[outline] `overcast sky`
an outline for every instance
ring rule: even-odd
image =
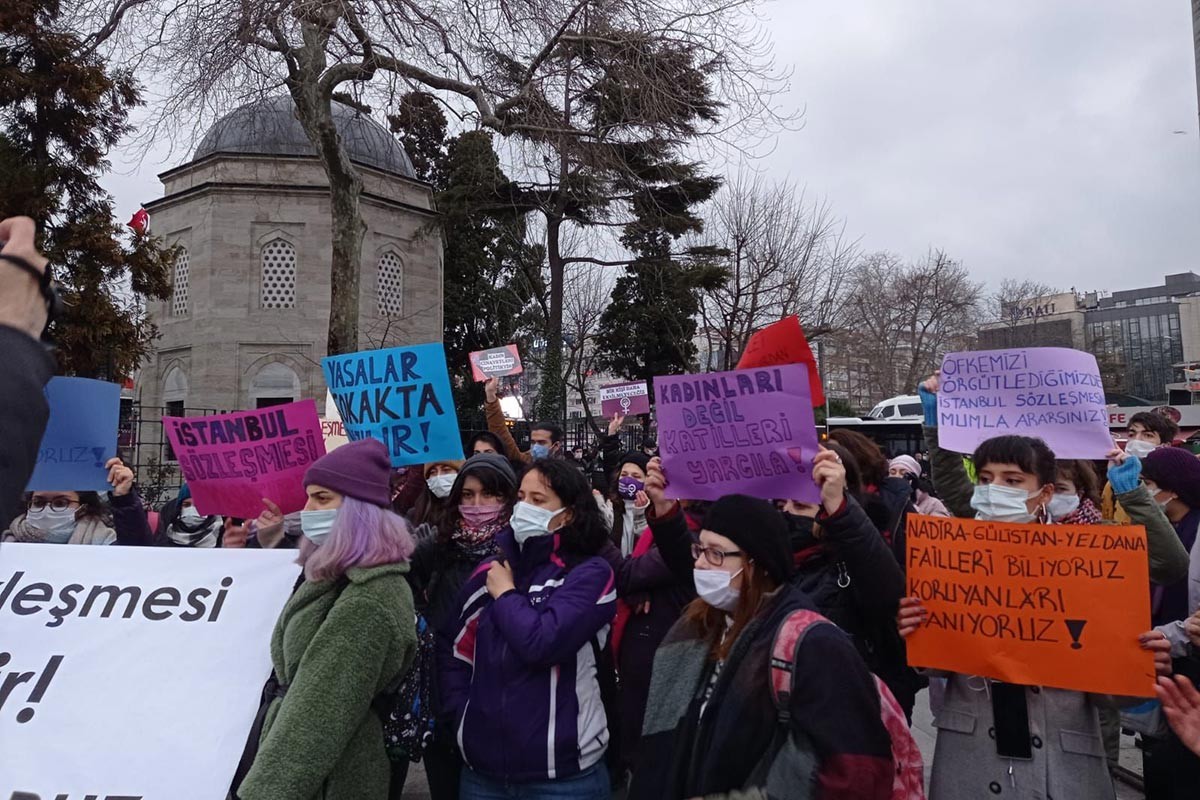
[[[828,199],[867,250],[889,250],[913,259],[935,246],[963,260],[977,278],[993,284],[1008,276],[1041,280],[1062,288],[1111,290],[1156,284],[1164,274],[1200,269],[1200,144],[1190,3],[1185,0],[1013,0],[986,3],[955,0],[777,0],[766,9],[779,63],[793,68],[788,104],[805,110],[804,128],[784,134],[763,165],[772,175],[788,176]],[[186,151],[151,155],[135,170],[117,155],[117,171],[105,179],[123,216],[162,193],[155,174],[186,159]]]

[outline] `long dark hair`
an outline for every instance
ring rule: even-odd
[[[564,551],[582,557],[588,557],[598,554],[609,535],[587,480],[577,468],[565,459],[540,459],[529,465],[524,474],[535,472],[540,474],[571,513],[572,520],[558,532],[561,536],[560,543]]]
[[[506,519],[510,514],[517,497],[517,486],[495,469],[485,465],[468,463],[459,473],[449,495],[445,500],[446,513],[438,529],[440,539],[444,542],[449,540],[461,516],[459,509],[462,500],[463,486],[467,477],[473,476],[479,480],[485,493],[500,497],[505,509],[502,514]]]
[[[853,457],[858,467],[864,490],[872,486],[877,490],[888,477],[888,461],[878,444],[862,433],[846,429],[837,429],[829,434],[830,440],[844,447]]]

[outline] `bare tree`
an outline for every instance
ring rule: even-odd
[[[733,369],[755,330],[795,313],[809,338],[816,338],[841,326],[845,309],[842,299],[846,282],[856,262],[858,243],[845,235],[845,222],[835,217],[827,201],[808,201],[804,192],[791,182],[771,183],[762,177],[742,172],[711,203],[704,233],[694,238],[693,244],[706,246],[724,267],[729,277],[723,285],[705,293],[700,317],[710,352],[721,354],[719,369]]]
[[[666,182],[652,170],[686,141],[705,135],[752,142],[746,131],[765,130],[780,83],[751,12],[762,0],[157,0],[109,14],[124,15],[127,29],[145,33],[125,37],[125,54],[169,76],[171,88],[151,137],[187,119],[198,128],[219,111],[282,89],[290,93],[298,117],[328,176],[331,197],[332,287],[329,349],[333,354],[358,347],[359,266],[364,226],[359,208],[363,182],[339,140],[331,104],[346,103],[365,113],[414,86],[436,93],[466,122],[521,138],[517,151],[529,181],[508,201],[520,208],[544,211],[550,276],[548,355],[560,358],[566,258],[558,245],[564,223],[621,225],[653,205],[671,206],[671,194],[654,195]]]
[[[877,253],[864,258],[856,270],[847,302],[853,320],[844,335],[846,348],[853,350],[866,366],[874,394],[882,398],[911,391],[920,379],[936,368],[945,352],[961,347],[976,331],[983,296],[981,285],[972,281],[963,265],[937,250],[920,261],[905,266],[894,254]]]
[[[1004,347],[1018,347],[1025,343],[1037,342],[1037,328],[1043,317],[1055,313],[1053,308],[1043,301],[1056,294],[1058,290],[1047,284],[1032,280],[1010,279],[1002,280],[997,291],[992,295],[989,312],[993,317],[992,321],[1002,322],[1005,326]]]
[[[567,276],[564,299],[564,340],[566,377],[564,382],[568,391],[573,392],[580,398],[586,420],[596,433],[600,432],[590,403],[588,391],[589,379],[599,371],[595,339],[600,327],[601,312],[612,289],[612,276],[600,266],[591,264],[580,264],[570,269]]]

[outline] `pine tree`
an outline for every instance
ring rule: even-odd
[[[597,337],[598,361],[603,368],[629,379],[651,381],[654,376],[686,372],[694,369],[697,350],[694,342],[701,291],[717,285],[727,277],[724,271],[701,259],[679,259],[671,254],[672,235],[659,227],[628,233],[624,238],[625,245],[638,254],[638,258],[617,281],[610,304],[603,312]]]
[[[55,0],[9,0],[0,6],[0,177],[6,189],[0,196],[0,217],[24,213],[39,222],[40,247],[49,258],[67,306],[64,316],[51,328],[58,345],[58,361],[63,373],[117,380],[130,376],[148,353],[158,333],[141,306],[143,297],[166,298],[170,292],[168,276],[177,252],[151,237],[135,236],[130,244],[121,243],[122,227],[114,219],[112,197],[99,186],[98,178],[108,166],[107,153],[130,129],[128,113],[141,103],[138,83],[128,71],[111,69],[60,21],[60,4]]]
[[[430,95],[416,92],[405,95],[390,122],[413,161],[419,176],[433,184],[443,237],[444,292],[443,341],[451,370],[460,370],[453,381],[456,403],[461,410],[479,408],[483,401],[482,385],[472,381],[467,366],[470,352],[510,343],[528,344],[522,334],[529,330],[529,310],[534,297],[545,293],[541,282],[542,248],[526,244],[526,215],[500,202],[502,188],[510,184],[493,146],[492,134],[484,131],[470,131],[448,138],[445,115]]]

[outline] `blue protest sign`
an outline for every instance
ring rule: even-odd
[[[322,362],[326,382],[343,422],[347,436],[352,442],[372,436],[387,445],[393,466],[403,466],[443,459],[462,459],[463,451],[442,343],[425,344],[326,357]]]
[[[27,491],[110,491],[105,463],[116,455],[120,405],[120,385],[86,378],[55,377],[46,385],[45,394],[50,408],[48,423],[39,448],[36,465],[27,487]]]

